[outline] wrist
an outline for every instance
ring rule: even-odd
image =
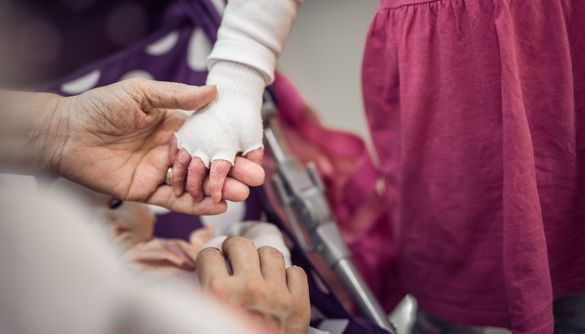
[[[16,173],[39,173],[55,171],[55,162],[60,160],[59,147],[63,146],[63,134],[66,127],[67,118],[60,109],[61,102],[64,98],[57,95],[46,93],[10,91],[0,91],[1,109],[2,122],[0,122],[0,169],[5,172]]]
[[[261,73],[249,66],[238,63],[227,61],[221,61],[214,64],[210,70],[207,81],[207,85],[217,85],[218,93],[217,99],[223,106],[222,110],[236,110],[240,111],[245,106],[250,106],[250,109],[258,109],[257,112],[260,113],[262,98],[265,86],[265,81]]]
[[[37,104],[37,113],[39,117],[35,118],[35,122],[29,134],[29,141],[34,148],[38,158],[33,161],[33,169],[54,174],[60,174],[60,167],[65,147],[69,138],[70,104],[74,97],[64,97],[52,94],[46,94]]]

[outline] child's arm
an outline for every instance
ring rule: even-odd
[[[224,16],[218,35],[218,39],[209,58],[209,73],[207,84],[218,86],[218,99],[204,110],[192,115],[176,134],[178,152],[171,154],[174,159],[174,169],[172,183],[176,193],[183,193],[186,178],[187,191],[196,199],[202,198],[201,183],[206,173],[205,168],[210,166],[210,185],[212,196],[217,203],[221,198],[221,188],[237,153],[241,153],[258,162],[261,160],[262,136],[261,105],[264,88],[273,81],[276,60],[284,45],[295,18],[298,5],[303,0],[231,0],[226,7]]]

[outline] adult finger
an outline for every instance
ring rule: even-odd
[[[241,202],[247,199],[250,192],[249,187],[241,182],[234,179],[230,177],[227,177],[224,183],[222,191],[222,198],[227,201],[237,202]],[[209,184],[209,178],[206,178],[203,183],[204,193],[206,196],[210,196],[211,190]]]
[[[217,92],[216,86],[205,86],[199,87],[173,82],[156,81],[140,79],[130,79],[128,84],[135,85],[136,91],[142,92],[144,104],[147,111],[155,108],[174,109],[187,109],[185,110],[200,109],[215,99]]]
[[[289,292],[291,297],[289,301],[289,314],[287,318],[287,332],[294,333],[306,333],[309,326],[311,309],[307,276],[305,272],[301,267],[293,266],[286,270],[287,283]]]
[[[207,173],[207,169],[204,164],[202,160],[197,157],[193,157],[189,165],[187,175],[187,190],[194,200],[199,201],[203,199],[203,181]]]
[[[215,203],[221,201],[222,197],[222,192],[225,180],[231,168],[231,163],[225,160],[216,160],[211,162],[211,165],[209,175],[209,181],[208,185],[211,197]]]
[[[265,280],[275,282],[281,284],[286,284],[285,262],[283,254],[277,249],[273,247],[267,246],[259,248],[258,252],[260,264],[262,275],[265,279]]]
[[[185,181],[187,177],[189,167],[192,160],[191,156],[186,150],[182,149],[178,153],[174,162],[171,180],[171,185],[172,185],[175,196],[179,196],[184,193]]]
[[[157,205],[169,209],[169,210],[193,215],[215,215],[220,214],[226,211],[227,205],[225,202],[215,203],[209,198],[207,198],[202,201],[195,201],[190,194],[185,193],[180,196],[176,196],[173,192],[172,187],[166,185],[162,185],[157,188],[157,190],[148,198],[147,203]]]
[[[178,153],[177,141],[175,136],[173,135],[171,138],[169,145],[169,159],[172,164],[174,164],[176,157]]]
[[[240,181],[249,186],[259,186],[264,183],[265,175],[264,169],[259,165],[246,158],[242,157],[236,157],[233,167],[228,175],[235,179]]]
[[[294,296],[301,297],[306,296],[308,300],[309,291],[308,282],[307,276],[305,272],[302,268],[293,265],[286,270],[286,280],[289,292]]]
[[[230,236],[223,242],[222,247],[225,254],[232,268],[234,275],[238,276],[242,275],[249,276],[261,276],[260,266],[258,252],[253,243],[248,239],[238,236]]]
[[[226,265],[225,258],[223,254],[219,249],[213,247],[209,247],[201,250],[197,256],[196,263],[197,272],[200,282],[204,285],[208,284],[215,279],[229,276],[228,270]]]
[[[246,154],[245,157],[246,158],[259,165],[262,166],[263,159],[264,153],[264,148],[259,148],[257,149],[252,151]]]

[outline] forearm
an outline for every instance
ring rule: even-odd
[[[0,90],[0,100],[2,105],[0,112],[0,172],[21,173],[42,173],[52,171],[58,163],[60,147],[64,141],[67,120],[57,110],[62,97],[47,93],[24,92]]]
[[[284,46],[295,19],[298,6],[303,0],[231,0],[227,5],[218,34],[218,39],[209,58],[210,71],[213,72],[213,67],[217,62],[226,61],[238,63],[249,66],[257,71],[263,78],[266,84],[270,84],[274,79],[274,72],[276,61]]]

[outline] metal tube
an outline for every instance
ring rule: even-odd
[[[380,327],[388,331],[389,333],[396,334],[396,329],[389,323],[388,316],[384,311],[373,295],[371,291],[361,277],[352,262],[349,259],[345,258],[340,260],[334,265],[334,269],[350,292],[365,316],[376,323]]]
[[[279,164],[288,160],[287,155],[288,152],[286,152],[284,147],[281,144],[278,138],[271,127],[266,127],[264,130],[265,141],[266,141],[274,158]]]

